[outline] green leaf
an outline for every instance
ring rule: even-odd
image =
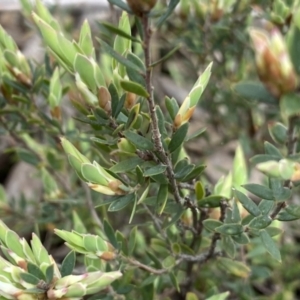
[[[188,131],[189,124],[187,123],[186,123],[179,127],[179,128],[172,136],[171,140],[168,146],[168,151],[169,149],[170,153],[174,152],[177,148],[181,146],[185,139]]]
[[[170,279],[177,292],[180,292],[180,286],[176,276],[175,276],[174,272],[170,271],[169,274]]]
[[[117,112],[117,108],[119,103],[119,97],[117,89],[113,83],[111,83],[108,88],[108,90],[111,96],[111,105],[112,115],[115,119],[117,117],[116,112]]]
[[[30,262],[28,262],[27,267],[27,269],[28,273],[32,275],[41,280],[46,280],[44,273],[42,272],[38,266]]]
[[[130,257],[133,253],[134,249],[136,245],[136,239],[137,231],[137,227],[135,226],[131,231],[129,235],[128,250],[128,254]]]
[[[232,194],[232,174],[230,171],[227,176],[223,176],[219,178],[218,182],[216,184],[214,189],[214,193],[222,196],[223,198],[230,199]]]
[[[298,218],[300,218],[300,206],[295,204],[289,204],[289,205],[285,207],[285,210],[290,214]]]
[[[268,200],[263,200],[265,199],[261,200],[258,206],[260,210],[263,215],[267,215],[271,212],[275,205],[275,202],[270,201]]]
[[[135,105],[131,108],[131,109],[129,113],[128,119],[126,125],[125,124],[125,129],[127,130],[134,126],[139,116],[140,110],[140,105],[139,103]]]
[[[141,85],[135,82],[127,80],[121,80],[120,83],[121,87],[126,91],[131,92],[142,97],[147,98],[149,97],[149,94],[145,88]]]
[[[296,216],[291,214],[285,209],[283,211],[282,209],[278,215],[277,214],[276,220],[281,221],[292,221],[297,220],[300,218]]]
[[[201,128],[197,130],[192,134],[186,137],[185,142],[189,141],[195,138],[197,138],[201,135],[206,132],[206,128]]]
[[[241,190],[242,189],[240,186],[248,182],[248,173],[247,166],[244,153],[242,148],[239,144],[236,150],[234,159],[233,163],[232,180],[232,184],[237,190]]]
[[[222,236],[222,243],[221,243],[223,251],[225,251],[225,252],[230,258],[234,259],[236,254],[236,249],[235,244],[232,239],[231,236]]]
[[[255,195],[260,198],[262,198],[268,200],[274,200],[274,198],[272,190],[266,187],[259,184],[246,184],[242,186],[251,193]]]
[[[16,152],[19,157],[19,159],[32,165],[35,166],[39,163],[39,158],[33,153],[27,150],[18,148],[20,149],[16,149]]]
[[[200,181],[197,181],[195,184],[195,189],[196,199],[199,200],[203,199],[205,196],[205,189],[203,185]]]
[[[256,217],[260,215],[261,213],[261,212],[257,205],[249,198],[244,194],[241,192],[235,189],[234,194],[236,198],[249,213]]]
[[[281,145],[285,145],[286,142],[288,137],[287,134],[287,127],[282,124],[283,123],[275,122],[270,122],[268,125],[269,132],[271,137],[272,137],[273,141]],[[299,65],[300,67],[300,64]]]
[[[206,197],[202,199],[197,202],[200,207],[204,207],[211,208],[218,207],[220,206],[220,202],[224,199],[223,196],[216,195],[212,195],[207,197]]]
[[[261,102],[269,104],[274,104],[278,103],[278,100],[269,93],[269,92],[262,83],[258,82],[250,81],[243,81],[233,85],[233,90],[238,94],[248,100],[253,101],[255,100]]]
[[[76,254],[74,251],[70,251],[64,259],[61,266],[60,270],[62,277],[64,277],[72,274],[73,270],[75,266],[76,258]]]
[[[166,20],[172,13],[175,9],[177,5],[180,1],[181,0],[171,0],[169,3],[168,7],[166,11],[158,20],[156,24],[156,27],[159,28]]]
[[[52,264],[53,265],[49,265],[46,269],[45,271],[46,283],[48,283],[48,284],[52,282],[54,275],[54,265]]]
[[[37,285],[40,281],[40,279],[31,274],[27,273],[24,272],[23,274],[21,271],[20,275],[21,279],[25,281],[25,282],[30,284]]]
[[[159,174],[164,173],[167,167],[168,166],[162,165],[158,165],[153,167],[152,167],[145,170],[143,174],[144,177],[147,177]]]
[[[237,206],[237,201],[235,200],[233,200],[232,209],[231,222],[229,223],[240,223],[241,221],[241,217],[238,205]]]
[[[279,161],[280,159],[279,157],[274,155],[259,154],[254,156],[250,159],[250,162],[255,165],[257,165],[257,164],[266,162],[271,161]]]
[[[263,244],[265,248],[273,258],[274,258],[278,261],[281,262],[281,255],[275,242],[274,241],[267,232],[266,230],[261,230],[260,233],[260,237]]]
[[[161,184],[158,192],[157,199],[157,203],[156,208],[159,215],[161,215],[166,205],[168,198],[168,185],[165,184]]]
[[[282,229],[277,227],[270,226],[265,229],[267,232],[271,237],[276,236],[283,233],[283,230]]]
[[[173,122],[178,112],[179,108],[177,101],[173,98],[165,97],[165,104],[169,114],[172,120]]]
[[[97,39],[103,48],[104,52],[108,54],[121,64],[125,66],[126,67],[136,70],[138,72],[143,73],[143,69],[142,71],[138,66],[121,55],[117,52],[109,45],[102,40]]]
[[[287,42],[291,59],[295,70],[298,74],[299,76],[300,72],[300,59],[299,55],[300,43],[300,31],[299,24],[295,23],[298,22],[299,18],[299,10],[296,10],[296,11],[293,17],[293,21],[292,26],[290,26],[288,31],[287,38]]]
[[[5,243],[7,247],[8,248],[20,257],[23,258],[25,258],[25,256],[22,249],[23,249],[22,245],[20,242],[20,238],[15,232],[11,230],[7,230],[6,232],[5,239]]]
[[[206,229],[210,231],[215,231],[215,228],[222,226],[224,224],[221,221],[213,219],[207,219],[203,221],[203,224]]]
[[[136,168],[136,167],[144,162],[141,158],[137,157],[134,157],[127,159],[116,164],[112,167],[110,169],[111,172],[116,173],[124,173],[132,170]]]
[[[173,215],[172,219],[168,222],[167,222],[163,225],[163,229],[166,229],[172,225],[177,223],[177,222],[181,217],[184,211],[184,210],[180,204],[178,204],[177,208],[177,212],[173,213]]]
[[[221,293],[210,297],[205,300],[225,300],[229,297],[230,293],[228,290],[227,292]]]
[[[111,203],[108,209],[108,211],[115,212],[113,211],[118,211],[126,207],[128,204],[133,203],[136,197],[136,194],[134,193],[132,193],[125,196],[121,196],[119,197]]]
[[[81,173],[85,180],[86,181],[97,184],[106,186],[107,185],[107,181],[104,177],[99,171],[97,167],[92,164],[88,164],[86,163],[81,165]]]
[[[244,245],[251,243],[250,242],[250,240],[247,234],[244,231],[244,233],[236,235],[231,236],[234,241],[239,244]]]
[[[104,224],[104,230],[105,234],[109,241],[115,249],[118,249],[118,242],[115,235],[114,231],[112,227],[106,218],[105,220],[104,218],[103,226]]]
[[[188,164],[184,166],[184,167],[177,171],[177,169],[174,175],[174,178],[178,180],[179,181],[180,181],[186,177],[186,176],[192,172],[195,167],[196,166],[192,164]]]
[[[204,171],[206,167],[206,165],[201,164],[196,166],[195,167],[187,176],[182,179],[181,178],[181,182],[188,182],[194,179],[195,179],[202,174],[203,170]]]
[[[241,234],[243,231],[243,226],[240,224],[236,223],[233,223],[229,224],[224,224],[216,228],[215,229],[216,232],[226,235],[234,235]]]
[[[274,178],[269,178],[269,185],[273,193],[273,195],[276,201],[283,201],[287,200],[291,197],[292,193],[292,191],[288,188],[283,186],[283,184],[282,180]]]
[[[126,72],[128,77],[131,81],[139,84],[143,87],[146,87],[145,76],[145,75],[131,68],[127,67],[126,68]],[[128,53],[127,58],[127,59],[133,63],[138,65],[139,68],[143,69],[145,68],[142,61],[136,56],[132,53]]]
[[[163,174],[156,174],[158,175],[153,175],[149,177],[154,180],[156,182],[160,184],[168,184],[168,181],[167,177]]]
[[[124,1],[120,0],[109,0],[107,1],[113,5],[115,5],[125,11],[131,14],[132,14],[132,12],[128,5]]]
[[[276,157],[279,159],[283,158],[283,156],[277,147],[276,147],[270,143],[266,141],[267,142],[264,142],[265,153]]]
[[[152,68],[156,66],[169,59],[175,52],[179,50],[182,46],[180,43],[179,45],[178,45],[174,48],[161,58],[158,60],[152,63],[151,63],[150,67]]]
[[[267,215],[262,215],[257,217],[256,217],[251,220],[248,226],[249,226],[249,228],[257,229],[261,229],[265,228],[271,224],[272,223],[272,219]]]
[[[152,142],[148,139],[132,131],[125,131],[124,134],[127,139],[139,149],[144,150],[154,150],[154,146]]]
[[[222,257],[221,257],[217,259],[218,266],[230,274],[243,278],[247,278],[250,274],[251,270],[248,266],[241,262],[235,261],[228,258]]]
[[[199,299],[197,295],[196,294],[192,292],[188,292],[186,295],[185,300],[198,300]]]
[[[300,97],[298,94],[294,93],[289,93],[291,94],[286,94],[281,97],[280,102],[280,110],[283,116],[288,117],[286,118],[298,115],[300,112]]]
[[[170,255],[168,256],[164,259],[162,263],[163,267],[164,268],[169,269],[173,268],[176,263],[175,257],[174,257]]]
[[[164,138],[168,136],[168,131],[167,133],[165,122],[165,118],[164,114],[159,106],[156,106],[155,109],[158,120],[158,124],[159,130],[162,136],[162,138]]]
[[[128,223],[131,224],[131,223],[136,211],[138,201],[137,196],[134,201],[132,210],[130,216]]]
[[[120,28],[115,26],[110,23],[106,22],[100,22],[100,25],[104,27],[111,32],[117,35],[130,40],[134,42],[142,43],[141,42],[141,41]]]
[[[96,81],[94,77],[94,66],[91,60],[89,59],[85,56],[78,53],[76,56],[74,64],[74,68],[76,72],[80,75],[80,79],[94,92],[96,91],[97,85]]]

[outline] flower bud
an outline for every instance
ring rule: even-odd
[[[278,98],[279,98],[284,94],[294,91],[297,85],[297,77],[288,53],[286,45],[282,36],[278,29],[275,27],[270,27],[265,29],[251,28],[249,32],[254,47],[256,64],[258,75],[259,77],[271,94]]]
[[[127,0],[127,2],[133,13],[139,17],[143,16],[142,15],[147,13],[151,11],[151,10],[155,5],[157,1],[158,0]]]
[[[111,96],[108,90],[104,87],[100,87],[98,90],[98,102],[100,107],[108,113],[110,114],[111,112]]]
[[[136,102],[137,95],[133,93],[129,92],[126,95],[125,104],[124,102],[124,107],[129,110],[133,107]]]

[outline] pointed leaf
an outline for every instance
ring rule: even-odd
[[[148,139],[132,131],[125,131],[124,134],[127,139],[139,149],[144,150],[154,150],[154,146],[152,142]]]
[[[255,195],[260,198],[262,198],[268,200],[274,200],[274,198],[272,190],[266,187],[259,184],[246,184],[242,186],[251,193]]]
[[[243,226],[240,224],[234,223],[230,223],[232,224],[224,224],[219,227],[215,228],[215,231],[222,234],[227,235],[235,235],[239,234],[243,232]]]
[[[110,169],[111,172],[116,173],[124,173],[132,170],[136,168],[136,167],[144,162],[141,158],[137,157],[134,157],[127,159],[116,164],[112,167]]]
[[[147,91],[143,86],[138,83],[132,81],[126,80],[121,80],[120,83],[121,87],[126,91],[131,92],[142,97],[147,98],[149,97],[149,93]]]
[[[128,205],[128,204],[133,203],[136,197],[136,194],[134,193],[130,194],[127,194],[129,195],[119,197],[111,203],[108,209],[108,211],[114,212],[112,211],[118,211],[122,209]]]
[[[258,216],[262,213],[261,212],[257,205],[248,197],[244,194],[241,192],[237,190],[234,191],[234,192],[236,199],[240,201],[240,202],[247,211],[251,214],[257,217]]]
[[[172,136],[171,140],[168,146],[170,153],[174,152],[177,148],[181,146],[185,139],[188,131],[189,124],[187,123],[186,123],[179,127],[179,128]]]
[[[153,167],[152,167],[145,170],[143,174],[144,177],[147,177],[159,174],[164,173],[167,167],[168,166],[162,165],[158,165]]]
[[[64,277],[72,274],[74,267],[75,267],[76,255],[74,251],[70,251],[66,257],[64,259],[61,266],[60,270],[62,277]]]
[[[168,198],[168,185],[162,184],[161,184],[158,192],[157,199],[157,211],[159,215],[161,215],[166,205]]]
[[[266,230],[261,230],[260,233],[260,237],[263,244],[265,248],[269,253],[272,257],[274,257],[277,261],[281,262],[281,255],[279,249],[278,251],[278,247],[274,241],[267,232]]]

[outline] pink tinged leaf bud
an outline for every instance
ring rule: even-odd
[[[111,283],[122,276],[122,273],[119,271],[114,271],[110,272],[105,272],[107,273],[93,272],[95,273],[99,273],[100,277],[99,275],[98,279],[91,284],[88,284],[87,290],[87,294],[93,294],[98,292],[110,285]]]
[[[155,5],[157,1],[158,0],[127,0],[127,2],[133,13],[139,17],[143,16],[142,15],[147,13],[151,11],[151,10]]]
[[[47,295],[48,299],[50,300],[54,299],[53,300],[61,298],[67,293],[68,289],[67,288],[64,288],[60,289],[57,290],[53,289],[48,290]]]
[[[111,113],[111,96],[107,88],[103,87],[100,87],[98,90],[98,100],[99,106],[109,114]]]
[[[110,261],[115,259],[117,255],[113,252],[105,251],[107,252],[104,252],[98,257],[106,261]]]
[[[129,92],[127,92],[126,95],[125,104],[124,102],[124,107],[129,110],[133,107],[136,102],[137,96],[136,94]]]
[[[82,297],[87,294],[86,291],[86,284],[83,284],[79,282],[80,283],[76,283],[68,287],[67,290],[66,295],[65,293],[64,297],[69,298],[78,298]]]
[[[261,80],[265,85],[266,87],[275,97],[280,98],[283,94],[291,92],[295,90],[297,85],[297,77],[288,53],[286,45],[282,36],[278,29],[273,26],[271,29],[267,30],[252,28],[249,31],[250,36],[254,47],[256,65],[258,74]]]
[[[7,283],[0,281],[0,295],[2,295],[2,293],[8,295],[8,299],[14,299],[14,297],[9,297],[11,296],[15,296],[19,295],[22,291],[22,290],[16,287],[12,284],[11,283]]]
[[[55,284],[55,289],[59,289],[70,286],[71,285],[81,281],[85,278],[87,277],[87,273],[80,275],[69,275],[59,279],[57,281]]]

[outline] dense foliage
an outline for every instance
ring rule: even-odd
[[[11,36],[0,26],[0,133],[3,138],[9,136],[13,143],[7,151],[17,160],[34,166],[34,176],[41,179],[43,187],[42,199],[28,199],[22,195],[17,199],[7,199],[4,187],[0,191],[0,241],[2,255],[0,259],[0,299],[184,299],[188,300],[257,299],[297,299],[300,268],[295,263],[299,254],[295,229],[300,213],[298,190],[300,178],[299,125],[300,101],[299,90],[300,58],[299,54],[300,28],[300,1],[252,1],[248,0],[208,1],[177,0],[163,1],[147,0],[109,0],[112,15],[117,16],[118,23],[99,21],[96,32],[92,32],[89,23],[85,21],[76,37],[39,0],[33,4],[28,0],[21,0],[23,13],[28,22],[41,36],[46,50],[44,62],[41,64],[24,56]],[[235,141],[230,170],[206,172],[210,154],[218,149],[222,162],[228,141]],[[176,89],[166,96],[159,88],[163,77],[171,78],[177,87],[189,88],[184,99],[176,99]],[[61,239],[71,251],[63,258],[50,255],[56,249],[65,252]],[[19,238],[15,231],[27,237]],[[33,232],[32,238],[28,238],[28,232]],[[72,103],[71,114],[67,111]]]

